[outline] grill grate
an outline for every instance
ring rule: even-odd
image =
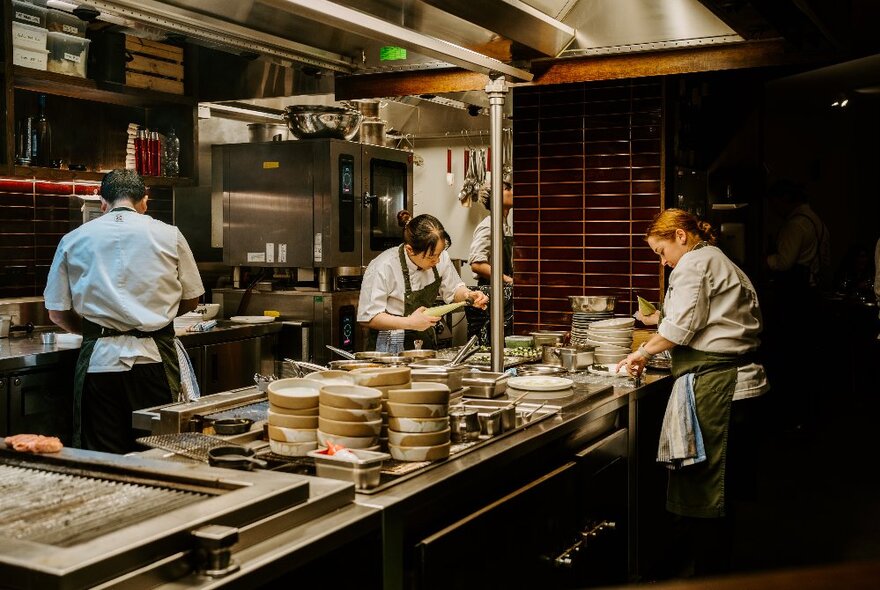
[[[148,447],[157,448],[206,463],[208,462],[208,451],[214,448],[222,446],[229,446],[229,442],[223,439],[199,433],[176,433],[143,437],[136,439],[138,443]]]
[[[62,547],[68,547],[91,540],[105,534],[194,503],[210,496],[205,494],[49,471],[9,465],[0,465],[0,536]]]

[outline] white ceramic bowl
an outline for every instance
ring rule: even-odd
[[[417,433],[437,432],[449,428],[449,421],[448,417],[432,418],[411,418],[388,416],[388,427],[389,431]]]
[[[322,446],[326,446],[328,440],[338,445],[342,445],[349,448],[364,449],[368,449],[378,444],[379,435],[360,437],[336,435],[325,433],[319,430],[317,433],[318,441]]]
[[[319,407],[319,413],[320,417],[338,421],[349,422],[364,422],[368,421],[381,420],[381,407],[377,407],[370,409],[362,409],[340,408],[321,404]]]
[[[397,403],[388,401],[387,405],[389,417],[428,418],[436,418],[448,416],[448,404],[407,403]]]
[[[307,416],[283,414],[274,411],[270,409],[268,412],[268,425],[288,428],[295,428],[304,429],[302,428],[315,429],[318,427],[318,416]]]
[[[210,303],[204,304],[199,304],[194,311],[198,313],[202,316],[202,320],[207,320],[214,319],[219,312],[220,308],[220,304]]]
[[[269,442],[270,448],[272,452],[280,455],[291,456],[305,456],[309,451],[316,450],[318,445],[317,441],[296,443],[278,441],[270,439]]]
[[[442,445],[450,440],[451,428],[445,428],[447,429],[435,432],[420,433],[400,432],[392,430],[388,430],[388,443],[402,447],[417,447]]]
[[[322,433],[335,436],[362,437],[367,437],[378,436],[380,432],[382,424],[382,419],[370,421],[340,421],[319,417],[319,427]]]
[[[432,446],[420,446],[410,447],[393,445],[389,443],[389,452],[393,458],[402,461],[430,461],[448,458],[450,451],[451,444],[447,442],[443,444]]]
[[[350,373],[355,379],[357,384],[369,387],[398,385],[410,382],[411,370],[407,365],[400,367],[367,368],[359,369],[354,369]]]
[[[347,371],[337,370],[329,370],[325,371],[318,371],[306,375],[304,378],[319,381],[326,385],[355,385],[355,378]]]
[[[282,427],[269,424],[268,429],[269,439],[284,442],[296,443],[317,441],[317,429],[305,429]]]
[[[444,404],[448,405],[450,396],[449,388],[444,386],[433,388],[410,388],[392,389],[388,391],[388,402],[408,404]]]
[[[373,409],[380,406],[382,398],[382,392],[374,388],[355,385],[326,385],[321,388],[320,395],[320,404],[337,408],[354,409]]]
[[[287,378],[269,382],[267,389],[270,405],[290,410],[295,410],[318,407],[318,393],[323,384],[318,381],[299,378]]]

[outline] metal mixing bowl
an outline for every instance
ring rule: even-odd
[[[616,296],[569,296],[572,311],[577,312],[598,312],[613,311],[616,303]]]
[[[293,105],[285,108],[285,119],[292,134],[298,139],[319,138],[334,138],[350,140],[357,133],[362,116],[359,112],[347,108],[312,105]]]

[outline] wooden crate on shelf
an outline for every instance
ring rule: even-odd
[[[132,58],[126,62],[125,70],[126,86],[148,89],[156,91],[177,94],[184,94],[184,57],[182,48],[158,42],[131,36],[126,36],[125,43],[126,54]]]

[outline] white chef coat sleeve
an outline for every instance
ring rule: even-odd
[[[378,314],[386,311],[388,295],[393,284],[389,276],[381,272],[376,266],[370,265],[365,272],[362,281],[361,290],[359,296],[357,315],[357,321],[367,323]]]
[[[803,230],[795,219],[784,224],[780,230],[777,242],[777,252],[769,256],[767,262],[770,269],[776,271],[786,271],[792,268],[797,261],[799,255],[803,247],[803,242],[805,238]]]
[[[206,293],[194,257],[186,239],[178,229],[177,234],[178,268],[178,274],[182,289],[181,299],[186,300],[198,297]]]
[[[65,243],[63,238],[56,250],[48,275],[46,286],[44,290],[44,303],[47,310],[60,311],[70,310],[72,307],[72,295],[69,281]]]
[[[670,287],[667,293],[669,298],[664,302],[664,315],[663,320],[658,327],[658,333],[665,338],[679,345],[687,345],[696,333],[707,326],[709,307],[709,295],[707,269],[706,261],[702,261],[698,264],[680,265],[675,269],[675,277],[670,276]]]
[[[455,291],[461,286],[465,286],[464,282],[456,271],[454,266],[447,252],[444,251],[437,266],[441,279],[440,295],[445,303],[451,303],[454,297]]]
[[[488,257],[491,241],[491,227],[487,224],[480,223],[475,229],[470,247],[468,261],[468,265],[477,262],[488,262]]]

